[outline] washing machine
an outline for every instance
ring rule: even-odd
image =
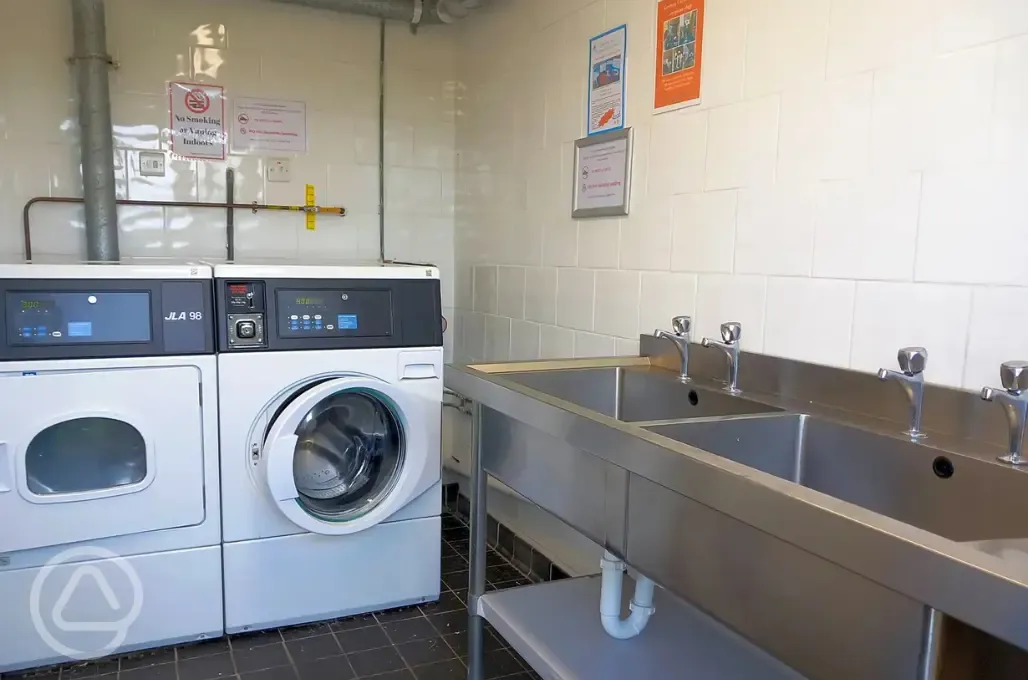
[[[214,267],[217,309],[226,630],[231,633],[328,619],[433,600],[440,594],[441,482],[441,429],[443,346],[438,270],[423,266],[294,266],[227,264]]]
[[[0,543],[0,672],[214,637],[223,634],[215,337],[212,268],[194,265],[0,265]]]

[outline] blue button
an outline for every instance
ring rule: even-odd
[[[47,333],[47,328],[45,327],[38,327],[37,332],[42,335],[46,335]]]
[[[23,336],[27,337],[31,337],[32,335],[32,328],[23,328],[22,331]]]

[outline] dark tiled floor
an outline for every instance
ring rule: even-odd
[[[107,680],[351,680],[356,678],[378,680],[465,680],[467,672],[467,614],[465,602],[468,574],[468,526],[456,515],[448,514],[443,517],[442,572],[442,593],[439,601],[419,606],[278,630],[233,636],[193,645],[155,650],[125,657],[2,676],[22,680],[86,680],[103,677]],[[486,647],[486,679],[529,680],[537,677],[490,627]],[[521,561],[524,571],[517,569],[502,553],[489,549],[487,575],[489,590],[531,583],[529,565]]]

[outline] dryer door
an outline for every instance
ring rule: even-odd
[[[265,440],[263,462],[267,487],[281,511],[299,527],[315,533],[335,535],[354,533],[379,524],[432,484],[425,481],[426,461],[424,442],[417,441],[418,432],[424,432],[425,409],[419,403],[419,398],[376,379],[365,377],[341,377],[312,385],[289,402],[272,421]]]
[[[0,552],[10,552],[198,524],[204,520],[203,442],[198,370],[192,367],[151,367],[147,368],[0,374],[0,518]]]

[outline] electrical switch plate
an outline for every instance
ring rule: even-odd
[[[148,177],[164,177],[166,172],[165,161],[165,156],[163,152],[140,152],[139,157],[139,167],[141,176]]]
[[[291,182],[291,164],[289,158],[270,158],[268,162],[266,174],[268,182]]]

